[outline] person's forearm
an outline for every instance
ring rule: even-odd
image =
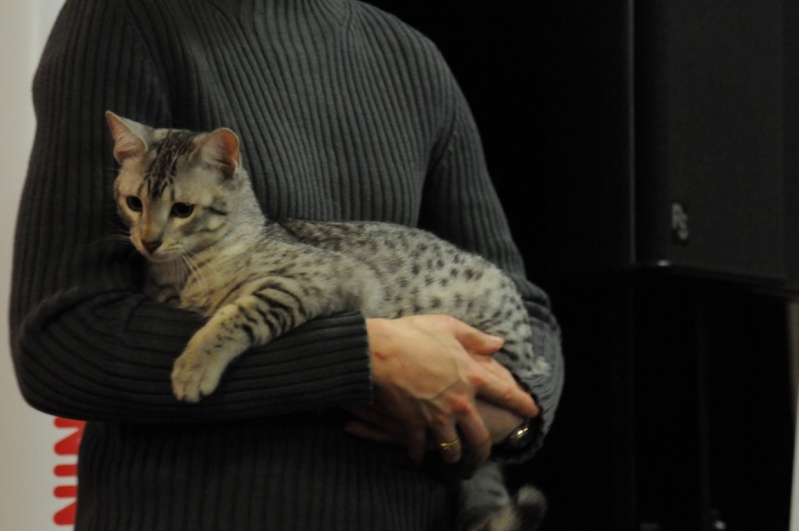
[[[99,292],[92,296],[75,289],[71,298],[67,293],[48,298],[25,319],[16,334],[12,350],[21,391],[31,405],[50,414],[87,420],[151,422],[198,421],[260,417],[358,402],[368,404],[372,392],[366,338],[362,316],[355,312],[314,321],[266,346],[250,350],[226,372],[219,390],[198,405],[181,404],[171,393],[170,376],[173,362],[193,332],[202,322],[199,317],[160,305],[132,292]]]

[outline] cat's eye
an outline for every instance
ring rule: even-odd
[[[138,197],[134,196],[128,196],[126,199],[126,203],[129,209],[135,212],[141,212],[143,209],[143,205],[141,201]]]
[[[194,205],[183,203],[175,203],[172,207],[171,211],[171,215],[178,218],[187,218],[193,213],[194,209]]]

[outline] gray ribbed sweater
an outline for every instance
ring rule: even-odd
[[[374,444],[344,434],[338,406],[371,400],[371,387],[364,319],[355,313],[319,319],[265,347],[254,349],[228,370],[218,391],[198,405],[179,404],[170,394],[170,364],[202,321],[197,316],[150,302],[141,293],[142,263],[120,239],[111,186],[115,174],[111,142],[102,117],[106,109],[147,124],[203,130],[225,125],[241,134],[245,162],[264,210],[272,215],[320,219],[374,219],[425,227],[463,247],[485,255],[515,276],[525,298],[537,333],[535,349],[554,367],[552,377],[529,382],[550,424],[563,382],[558,331],[544,294],[524,279],[524,269],[486,170],[478,136],[467,105],[434,45],[395,19],[370,6],[347,0],[67,0],[46,48],[34,84],[37,132],[18,220],[11,307],[12,350],[20,388],[31,405],[51,414],[88,420],[79,458],[78,530],[444,530],[450,525],[451,490],[446,479],[407,462],[403,449]]]

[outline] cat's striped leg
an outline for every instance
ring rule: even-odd
[[[234,303],[220,309],[212,317],[191,339],[181,355],[176,359],[171,377],[173,392],[178,399],[190,402],[198,402],[201,397],[211,394],[217,387],[222,374],[230,362],[252,345],[249,335],[236,324],[241,320],[239,307]]]
[[[173,392],[178,399],[196,403],[201,397],[211,394],[217,387],[224,371],[230,362],[252,346],[265,344],[286,331],[306,321],[308,316],[295,304],[291,305],[280,300],[294,298],[284,289],[270,288],[239,298],[236,302],[220,308],[211,318],[191,339],[181,356],[176,360],[172,374]]]

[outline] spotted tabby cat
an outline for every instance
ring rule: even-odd
[[[130,230],[130,241],[149,261],[148,294],[159,301],[198,312],[209,318],[175,362],[172,378],[176,398],[193,403],[214,391],[227,365],[251,346],[263,344],[314,317],[355,309],[370,317],[393,317],[422,313],[448,314],[484,331],[505,338],[504,349],[497,356],[523,378],[547,372],[547,364],[533,355],[529,319],[512,281],[484,259],[459,250],[428,232],[377,222],[313,222],[294,220],[273,221],[263,217],[247,174],[240,164],[239,139],[227,128],[204,133],[152,128],[107,112],[107,118],[115,143],[114,154],[121,168],[113,186],[119,214]],[[461,529],[528,530],[536,529],[544,511],[544,498],[532,487],[524,487],[511,501],[497,464],[492,461],[480,467],[474,477],[461,483]]]

